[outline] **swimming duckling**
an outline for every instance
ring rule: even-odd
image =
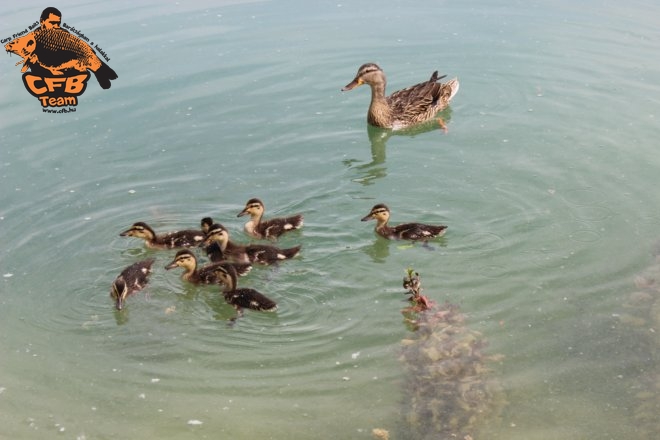
[[[242,309],[245,308],[261,311],[274,311],[278,308],[276,302],[270,299],[256,290],[249,288],[237,288],[237,275],[233,266],[225,263],[220,263],[218,271],[218,277],[224,285],[223,295],[227,303],[235,307],[240,317],[243,314]]]
[[[447,226],[443,225],[430,225],[418,223],[411,223],[403,224],[392,227],[387,225],[390,215],[390,209],[384,204],[378,204],[373,207],[368,215],[361,219],[363,221],[374,219],[378,222],[375,227],[376,232],[383,237],[389,239],[400,239],[416,241],[425,241],[442,236],[446,232]]]
[[[437,113],[447,107],[459,88],[458,78],[451,79],[446,84],[437,82],[447,75],[439,76],[437,71],[433,72],[429,80],[395,92],[389,96],[385,97],[386,78],[384,72],[376,63],[366,63],[361,66],[352,82],[345,86],[342,91],[351,90],[363,84],[368,84],[371,88],[371,101],[368,112],[367,122],[375,127],[388,128],[395,130],[404,128],[430,120],[435,117]],[[438,118],[439,125],[446,130],[446,126],[443,120]]]
[[[263,221],[262,217],[265,211],[265,207],[262,201],[256,198],[253,198],[247,201],[245,208],[236,216],[239,217],[249,214],[251,218],[244,226],[245,232],[250,236],[260,239],[275,239],[284,233],[292,230],[301,228],[303,225],[303,216],[299,214],[283,218],[274,218]]]
[[[214,224],[213,219],[210,217],[206,217],[202,218],[200,223],[201,225],[201,229],[204,234],[208,233],[208,231],[213,224]]]
[[[151,267],[154,262],[154,258],[137,262],[125,268],[115,280],[112,285],[110,295],[115,302],[115,306],[117,310],[122,310],[127,296],[134,294],[144,288],[148,281],[148,277],[151,272]]]
[[[197,260],[195,256],[190,250],[185,249],[177,252],[173,261],[168,264],[164,269],[169,270],[178,267],[184,268],[181,278],[186,281],[195,284],[217,284],[221,282],[217,274],[220,263],[214,263],[198,268],[197,265]],[[246,275],[252,268],[250,264],[231,264],[239,275]]]
[[[185,230],[168,232],[163,234],[156,234],[152,228],[143,222],[136,222],[128,229],[120,233],[120,236],[130,236],[144,239],[146,246],[150,248],[167,249],[198,246],[203,242],[205,235],[201,230]]]
[[[231,261],[243,263],[256,263],[268,265],[297,256],[300,253],[301,245],[290,248],[281,249],[274,246],[257,244],[240,245],[230,241],[228,231],[220,224],[214,224],[209,231],[204,244],[207,244],[207,253],[212,261],[225,258]],[[213,248],[213,254],[209,251]]]

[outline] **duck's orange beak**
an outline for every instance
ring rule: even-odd
[[[348,91],[353,89],[363,84],[363,82],[360,78],[356,78],[350,83],[341,89],[341,91]]]

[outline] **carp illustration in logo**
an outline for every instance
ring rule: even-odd
[[[80,72],[91,70],[95,75],[100,85],[104,90],[110,88],[111,84],[110,80],[117,79],[117,74],[99,58],[91,47],[82,40],[66,31],[61,29],[38,29],[7,44],[4,49],[25,58],[17,64],[23,64],[22,73],[34,66],[39,66],[49,71],[54,75],[63,75],[66,69],[74,69]]]
[[[89,71],[93,72],[100,86],[104,89],[110,89],[112,80],[119,78],[116,72],[106,64],[84,40],[60,27],[61,13],[56,8],[50,7],[43,10],[39,27],[16,38],[5,45],[5,50],[24,58],[15,65],[22,64],[23,80],[27,90],[41,101],[43,107],[53,106],[76,105],[78,96],[84,92],[89,75]],[[100,52],[108,60],[105,53]]]

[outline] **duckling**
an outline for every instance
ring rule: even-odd
[[[204,234],[208,233],[208,231],[213,224],[214,224],[213,219],[210,217],[206,217],[202,218],[200,223],[201,225],[201,229]]]
[[[115,306],[117,310],[122,310],[127,296],[134,294],[144,288],[148,281],[148,277],[151,272],[151,267],[154,263],[154,259],[149,259],[137,262],[125,268],[115,280],[112,284],[110,295],[115,302]]]
[[[205,236],[204,232],[197,230],[185,230],[168,232],[163,234],[156,234],[152,228],[143,222],[136,222],[128,229],[118,234],[121,236],[130,236],[144,239],[147,247],[161,249],[167,249],[199,246],[203,241]]]
[[[425,242],[430,239],[442,236],[446,232],[447,226],[443,225],[431,225],[416,223],[411,223],[403,224],[392,227],[387,225],[390,215],[390,209],[384,204],[377,204],[371,210],[369,214],[361,219],[361,221],[367,221],[373,219],[377,221],[375,228],[376,232],[383,237],[389,239],[400,239],[416,241],[421,240]]]
[[[345,86],[342,91],[351,90],[363,84],[368,84],[371,88],[371,100],[367,117],[368,123],[374,126],[396,130],[401,129],[433,119],[438,112],[446,108],[459,89],[459,83],[457,78],[452,79],[445,83],[437,83],[447,75],[439,76],[437,71],[433,72],[429,80],[395,92],[389,96],[385,97],[386,79],[384,72],[376,63],[366,63],[361,66],[352,82]],[[447,127],[443,120],[439,118],[438,123],[446,131]]]
[[[198,268],[197,265],[197,260],[195,256],[190,250],[185,249],[177,252],[173,261],[168,264],[164,269],[169,270],[178,267],[186,269],[181,276],[182,279],[193,284],[217,284],[221,282],[217,274],[220,263],[214,263]],[[252,268],[250,264],[231,264],[234,268],[235,272],[240,275],[246,275]]]
[[[205,248],[205,251],[207,255],[212,262],[216,262],[224,260],[224,257],[222,251],[217,243],[206,244],[204,241],[201,246]],[[201,229],[204,234],[208,234],[209,230],[210,230],[214,223],[212,217],[204,217],[201,221]]]
[[[237,288],[237,275],[233,266],[225,263],[220,263],[218,271],[218,277],[224,285],[223,295],[227,303],[235,307],[240,317],[243,314],[242,309],[246,308],[261,311],[274,311],[278,308],[276,302],[270,299],[256,290],[249,288]]]
[[[207,244],[207,253],[212,261],[225,258],[232,261],[243,263],[256,263],[268,265],[287,259],[293,258],[299,254],[301,245],[290,248],[281,249],[274,246],[256,244],[244,245],[240,245],[230,241],[228,231],[220,224],[214,224],[209,231],[204,244]]]
[[[265,211],[265,207],[262,201],[256,198],[253,198],[247,201],[245,208],[236,216],[239,217],[249,214],[251,218],[244,226],[245,231],[248,235],[258,239],[275,239],[284,233],[292,230],[301,228],[303,225],[303,216],[299,214],[284,218],[274,218],[267,220],[261,220]]]

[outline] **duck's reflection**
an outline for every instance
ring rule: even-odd
[[[128,308],[124,308],[121,310],[114,309],[114,317],[117,325],[123,325],[129,322],[129,313]]]
[[[401,240],[388,240],[380,237],[376,237],[374,243],[371,245],[364,247],[363,250],[376,263],[385,263],[390,254],[390,246],[394,246],[401,251],[418,247],[427,251],[434,251],[439,250],[448,246],[447,238],[443,237],[433,240],[432,244],[428,242],[423,242],[419,243]]]
[[[386,261],[390,254],[389,248],[391,244],[391,241],[377,237],[372,245],[367,246],[364,248],[364,252],[371,257],[372,260],[377,263],[383,263]]]
[[[405,129],[394,131],[390,129],[380,128],[367,124],[367,133],[371,147],[371,162],[358,164],[362,161],[358,159],[347,159],[343,161],[345,165],[357,171],[358,176],[351,179],[352,181],[366,185],[371,185],[378,179],[387,176],[386,157],[386,145],[391,136],[405,136],[414,137],[421,134],[437,130],[444,129],[435,118],[433,120],[411,127]],[[451,108],[448,107],[437,116],[443,120],[445,125],[451,120]]]

